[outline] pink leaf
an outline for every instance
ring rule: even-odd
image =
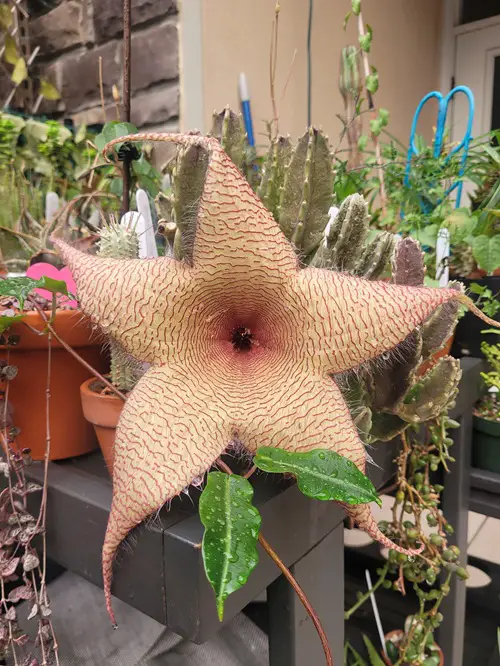
[[[0,566],[0,576],[4,578],[14,574],[19,563],[20,559],[19,557],[13,557],[8,561]]]
[[[22,600],[30,600],[33,596],[33,590],[31,585],[23,585],[11,590],[8,596],[8,600],[14,603],[16,603]]]

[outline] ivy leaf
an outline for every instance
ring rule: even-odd
[[[20,310],[24,305],[24,301],[33,289],[38,288],[46,289],[54,294],[59,293],[64,295],[68,295],[67,284],[63,281],[43,276],[37,280],[27,277],[21,277],[0,279],[0,296],[10,296],[16,298],[19,302]]]
[[[45,99],[50,100],[59,100],[61,97],[61,95],[57,88],[50,82],[45,79],[40,79],[40,85],[39,92]]]
[[[229,595],[242,587],[257,564],[259,559],[256,545],[262,519],[257,509],[252,505],[253,489],[249,481],[238,475],[230,475],[220,472],[210,472],[207,478],[207,483],[199,502],[200,519],[205,528],[202,546],[202,553],[206,575],[215,593],[219,621],[223,619],[225,601]]]
[[[472,244],[472,251],[474,258],[477,262],[479,267],[486,271],[488,274],[492,274],[494,270],[500,267],[500,235],[489,237],[485,235],[479,235],[474,238]]]
[[[309,497],[321,500],[333,500],[353,505],[375,501],[380,505],[381,501],[372,483],[357,467],[353,462],[337,453],[329,450],[315,450],[305,453],[294,453],[269,447],[263,447],[258,450],[254,459],[254,464],[263,471],[274,473],[291,473],[296,477],[299,490]]]
[[[14,84],[19,85],[27,78],[28,74],[26,63],[24,58],[20,57],[15,64],[14,69],[11,75],[11,79]]]
[[[117,138],[138,132],[137,127],[130,123],[117,121],[113,121],[105,124],[102,131],[95,139],[95,145],[100,152],[104,149],[105,145],[111,141]],[[114,150],[118,151],[123,145],[123,143],[119,143],[114,146]]]
[[[12,324],[23,319],[25,315],[13,315],[11,316],[3,314],[0,314],[0,334],[4,333]]]

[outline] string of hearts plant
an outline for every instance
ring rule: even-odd
[[[264,471],[294,474],[300,490],[313,498],[339,501],[353,519],[377,541],[409,557],[418,554],[424,545],[406,548],[391,541],[375,524],[368,502],[378,500],[372,484],[364,475],[367,453],[335,377],[399,346],[440,305],[459,301],[487,320],[465,295],[455,289],[436,289],[372,281],[319,267],[344,256],[339,268],[350,269],[346,232],[359,234],[362,225],[344,226],[352,201],[344,208],[343,217],[326,232],[317,222],[312,175],[316,168],[313,152],[325,146],[312,128],[291,157],[302,161],[307,177],[291,202],[281,200],[275,213],[281,220],[278,225],[216,139],[194,135],[140,134],[121,137],[107,145],[106,151],[125,141],[161,141],[180,144],[194,177],[201,168],[203,177],[191,179],[191,225],[183,218],[177,220],[184,261],[166,257],[153,260],[120,260],[91,256],[53,239],[75,279],[82,309],[132,356],[151,365],[126,400],[117,430],[113,475],[113,501],[103,548],[103,574],[107,609],[114,624],[111,596],[112,565],[118,547],[129,531],[209,470],[228,449],[253,455],[253,464]],[[199,504],[205,528],[203,551],[206,573],[215,591],[220,618],[228,595],[243,585],[257,562],[260,521],[248,479],[230,473],[210,472]],[[298,211],[284,234],[285,211]],[[329,648],[324,644],[327,663],[332,663]],[[318,172],[320,183],[330,174]],[[299,258],[288,238],[301,250]],[[273,148],[284,147],[279,137]]]
[[[32,298],[34,289],[44,289],[52,294],[52,307],[45,320],[51,325],[56,315],[58,294],[68,296],[67,285],[63,282],[45,276],[37,280],[26,277],[0,280],[0,297],[11,297],[16,299],[21,314],[10,311],[0,314],[0,342],[7,350],[6,360],[0,364],[0,381],[3,387],[1,395],[0,431],[1,449],[3,454],[0,469],[5,478],[0,495],[0,659],[10,658],[15,666],[46,666],[59,663],[58,646],[52,623],[46,578],[47,571],[45,534],[46,526],[47,479],[50,444],[51,346],[52,336],[49,330],[45,331],[48,337],[46,400],[46,444],[43,486],[28,481],[24,469],[32,463],[29,449],[20,450],[16,443],[17,428],[12,420],[9,408],[9,383],[16,380],[17,368],[10,364],[10,349],[18,343],[16,337],[7,333],[12,322],[24,320],[23,309],[25,300]],[[36,637],[34,643],[28,634],[19,627],[16,606],[21,601],[31,602],[31,608],[26,619],[37,621]],[[41,499],[37,516],[29,499],[31,495],[41,493]],[[37,301],[33,299],[32,306],[39,308]],[[34,656],[34,648],[39,650],[39,657]],[[34,540],[41,541],[40,550]],[[40,334],[36,329],[30,327],[33,332]]]

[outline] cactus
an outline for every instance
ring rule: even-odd
[[[458,303],[450,302],[437,309],[425,323],[422,328],[423,349],[421,353],[427,358],[443,347],[452,334],[456,326],[460,307]],[[463,287],[462,283],[453,281],[449,283],[449,287],[462,291]]]
[[[458,383],[461,376],[460,361],[448,356],[439,360],[410,390],[406,396],[403,403],[397,411],[397,415],[409,423],[419,423],[435,418],[451,407],[458,391]]]
[[[357,394],[363,404],[371,410],[371,427],[366,442],[388,441],[405,430],[409,425],[423,422],[435,418],[451,407],[456,395],[461,374],[459,362],[449,357],[444,357],[422,376],[418,376],[418,369],[422,361],[427,359],[446,342],[456,323],[459,306],[451,303],[439,307],[423,325],[408,336],[404,343],[398,346],[392,355],[388,354],[382,367],[376,367],[362,377],[362,388]],[[422,252],[419,243],[409,238],[397,241],[391,261],[393,283],[418,287],[423,283],[425,271]],[[370,274],[367,258],[369,245],[358,266]],[[451,283],[450,287],[460,290],[460,283]],[[362,410],[358,403],[357,411]]]
[[[268,210],[272,213],[276,220],[278,220],[278,210],[281,193],[284,187],[285,177],[292,153],[292,143],[290,137],[278,136],[270,145],[263,164],[261,180],[257,190],[257,193]]]
[[[212,121],[212,127],[208,135],[218,139],[223,149],[233,162],[240,170],[245,171],[247,152],[246,133],[241,113],[236,113],[226,106],[223,111],[218,113],[214,111]]]
[[[378,279],[382,275],[386,268],[392,255],[395,244],[395,236],[387,232],[381,232],[367,245],[357,264],[354,273],[365,278],[372,280]]]
[[[333,172],[332,159],[327,138],[320,130],[310,127],[299,140],[293,151],[287,168],[278,208],[278,222],[285,236],[293,242],[297,250],[303,257],[307,257],[320,243],[328,220],[328,212],[333,200]]]
[[[160,193],[155,200],[156,208],[160,218],[160,222],[169,224],[174,223],[176,227],[173,242],[173,254],[176,259],[184,259],[191,263],[196,226],[198,207],[203,188],[208,162],[208,152],[202,147],[195,144],[179,149],[171,175],[172,187],[171,196]]]
[[[407,237],[397,243],[394,254],[393,261],[392,279],[395,284],[400,284],[410,286],[420,286],[424,284],[425,270],[423,259],[423,254],[419,243],[414,239]]]
[[[121,226],[112,218],[111,221],[100,230],[99,248],[97,254],[102,257],[117,259],[128,259],[139,258],[139,243],[137,234],[133,228]],[[132,390],[142,374],[142,365],[128,354],[124,350],[119,343],[111,338],[110,343],[111,358],[110,371],[112,384],[120,390],[127,392]]]

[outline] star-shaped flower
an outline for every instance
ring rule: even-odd
[[[378,356],[402,342],[438,306],[458,296],[455,290],[398,286],[314,268],[300,268],[296,254],[274,220],[216,140],[199,136],[148,134],[118,139],[167,141],[185,145],[196,144],[209,150],[209,165],[199,208],[191,265],[168,258],[145,260],[110,260],[82,253],[59,241],[55,241],[75,280],[82,309],[134,357],[152,364],[126,401],[116,433],[113,478],[113,501],[103,549],[103,576],[108,610],[113,618],[110,602],[112,567],[117,548],[128,532],[210,468],[232,441],[237,440],[251,453],[264,446],[302,452],[319,448],[332,449],[352,460],[364,473],[366,453],[343,397],[332,376]],[[376,540],[402,551],[380,532],[367,504],[345,507],[349,515]]]

